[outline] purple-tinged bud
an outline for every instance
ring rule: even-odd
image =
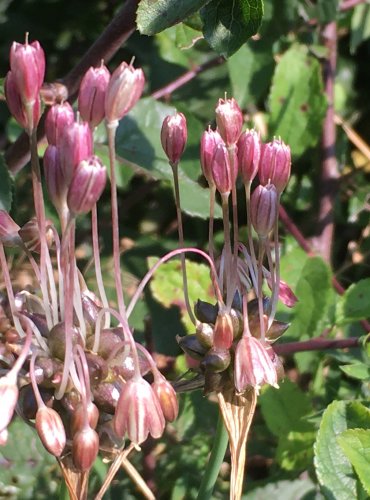
[[[106,182],[106,169],[101,162],[99,158],[95,156],[92,156],[88,159],[80,162],[74,171],[68,191],[67,198],[67,203],[68,207],[72,213],[77,214],[88,213],[98,201],[104,189]]]
[[[20,93],[16,85],[12,71],[9,71],[6,77],[4,87],[5,95],[8,107],[12,115],[16,120],[19,124],[22,127],[29,133],[33,127],[36,127],[39,121],[41,113],[41,107],[40,98],[36,95],[33,106],[33,110],[32,123],[29,123],[28,117],[23,103],[22,102]]]
[[[243,116],[239,106],[234,98],[230,99],[219,99],[218,104],[215,110],[216,116],[216,121],[219,133],[227,146],[230,146],[234,144],[238,141],[242,128],[243,122]]]
[[[215,185],[213,178],[212,167],[212,162],[216,147],[220,144],[224,145],[224,143],[221,136],[217,130],[215,131],[210,128],[208,130],[204,131],[201,138],[200,149],[200,160],[203,174],[207,181],[210,187]]]
[[[236,390],[241,394],[250,386],[254,387],[258,393],[261,386],[267,383],[277,388],[277,375],[276,370],[267,350],[257,338],[250,336],[243,336],[236,347],[234,365],[234,377]]]
[[[91,130],[86,122],[74,122],[66,131],[62,136],[60,147],[60,156],[61,166],[66,185],[69,186],[75,170],[77,166],[82,160],[86,160],[92,156],[93,152],[93,143]]]
[[[67,101],[62,103],[51,106],[47,113],[45,121],[45,129],[47,140],[50,145],[59,146],[63,135],[74,122],[74,112],[72,107]]]
[[[21,244],[21,239],[18,233],[20,227],[11,217],[5,210],[0,210],[0,242],[5,246],[17,246]]]
[[[43,161],[44,172],[46,184],[50,199],[58,212],[62,212],[66,207],[66,202],[67,190],[68,188],[61,164],[60,151],[58,147],[54,145],[49,145],[45,151]]]
[[[135,378],[130,380],[123,386],[115,412],[113,424],[116,434],[122,438],[126,433],[128,437],[134,444],[140,444],[147,439],[149,433],[155,438],[159,438],[163,433],[165,425],[165,421],[159,400],[148,382],[142,378]]]
[[[101,64],[101,66],[97,68],[90,67],[83,78],[80,86],[78,98],[78,109],[83,120],[90,124],[90,128],[94,128],[105,118],[105,97],[110,78],[110,72],[104,64]]]
[[[45,57],[44,52],[37,40],[29,44],[27,40],[25,44],[13,42],[10,52],[10,64],[12,73],[23,103],[26,104],[32,104],[38,96],[41,87],[44,79],[45,71]]]
[[[244,184],[248,184],[251,183],[255,177],[258,171],[261,153],[261,142],[259,133],[253,129],[243,132],[240,137],[237,144],[238,150],[238,156],[239,170],[242,176]]]
[[[66,436],[64,427],[60,416],[54,409],[44,406],[39,408],[36,414],[35,427],[42,443],[48,452],[56,457],[60,457],[66,444]]]
[[[72,443],[72,456],[73,462],[78,471],[85,472],[89,470],[94,463],[99,451],[99,437],[95,430],[88,426],[86,426],[74,435]]]
[[[263,145],[262,149],[258,176],[259,174],[260,183],[263,185],[270,183],[274,184],[279,195],[280,195],[285,188],[289,180],[291,169],[291,154],[289,146],[285,145],[283,141],[279,139],[275,139],[271,142]]]
[[[40,237],[39,225],[36,218],[34,217],[21,227],[19,231],[19,235],[24,243],[30,251],[40,253],[41,246]],[[46,241],[49,249],[53,242],[54,235],[51,227],[52,223],[50,220],[46,220]]]
[[[269,232],[272,230],[278,211],[278,196],[276,188],[273,184],[268,184],[265,186],[259,185],[252,194],[251,199],[251,219],[253,227],[259,236],[263,238],[268,236]]]
[[[162,147],[169,160],[172,164],[177,164],[180,160],[185,148],[187,140],[187,125],[185,116],[181,113],[176,112],[173,116],[167,115],[163,122],[161,130],[161,139]]]
[[[79,403],[72,415],[71,421],[71,425],[72,435],[73,436],[79,431],[83,429],[85,424],[85,417],[87,416],[88,423],[91,428],[94,429],[96,428],[99,418],[99,411],[96,405],[93,402],[89,401],[87,402],[87,406],[85,409],[83,404]]]
[[[215,324],[214,333],[213,345],[215,349],[229,349],[232,344],[234,336],[234,331],[232,319],[229,313],[219,313]]]
[[[127,65],[127,62],[122,62],[113,73],[110,79],[105,98],[105,112],[107,123],[119,120],[129,112],[140,98],[142,94],[145,82],[144,72],[140,69],[136,69],[131,65]]]
[[[158,377],[158,381],[156,379],[152,385],[152,388],[158,399],[165,419],[170,422],[174,421],[177,417],[179,409],[178,404],[176,393],[174,389],[170,383],[163,377]]]
[[[287,283],[282,280],[280,280],[279,291],[279,298],[283,304],[290,308],[294,307],[295,305],[298,301],[298,299],[292,290]],[[267,278],[267,282],[270,289],[272,290],[272,283],[271,278]]]
[[[0,399],[2,407],[0,413],[0,432],[7,428],[12,418],[14,411],[18,398],[19,392],[17,384],[16,376],[10,373],[0,378]]]
[[[235,150],[230,153],[234,155],[234,161],[230,161],[229,153],[226,147],[223,143],[217,145],[212,159],[211,166],[212,175],[215,186],[221,195],[229,194],[235,184],[238,166],[236,152]]]

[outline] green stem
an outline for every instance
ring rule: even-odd
[[[223,462],[228,443],[228,436],[221,414],[219,414],[215,437],[209,460],[198,492],[197,500],[211,500],[215,483],[219,474],[220,468]]]

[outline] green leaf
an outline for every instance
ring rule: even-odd
[[[339,368],[348,376],[356,379],[363,380],[370,380],[370,367],[367,365],[363,363],[355,363],[353,364],[343,365]]]
[[[343,452],[337,440],[338,436],[348,429],[362,427],[366,428],[370,426],[370,411],[358,402],[335,401],[328,406],[323,415],[314,449],[315,455],[314,463],[318,479],[326,498],[334,500],[351,500],[355,498],[364,498],[361,486],[357,481],[353,474],[353,470],[350,462]]]
[[[351,22],[350,50],[353,55],[359,46],[362,42],[370,37],[370,5],[366,2],[355,7],[352,17]]]
[[[321,24],[329,23],[331,21],[335,20],[338,13],[339,0],[319,0],[316,7],[317,9],[317,13],[319,20]]]
[[[215,51],[227,58],[237,51],[252,35],[256,34],[261,23],[263,14],[263,4],[262,0],[232,0],[211,0],[201,11],[201,16],[204,24],[203,31],[206,40]]]
[[[299,156],[309,148],[315,145],[320,137],[321,125],[326,110],[327,104],[323,89],[323,85],[320,64],[314,57],[308,55],[307,50],[304,46],[294,45],[283,55],[275,70],[270,96],[270,107],[271,111],[270,122],[272,135],[279,136],[290,145],[293,155]]]
[[[247,492],[247,494],[242,496],[242,500],[251,500],[272,499],[274,498],[288,500],[303,500],[315,487],[314,483],[309,478],[302,478],[295,480],[282,480],[275,482],[271,482],[263,487],[259,487]]]
[[[370,429],[349,429],[337,437],[337,440],[345,455],[350,461],[368,494],[370,495],[370,477],[369,473],[370,467]]]
[[[369,298],[370,290],[370,278],[366,278],[352,285],[347,289],[342,297],[341,297],[337,307],[337,321],[339,324],[343,324],[365,319],[370,317],[370,302]]]
[[[163,120],[167,115],[176,113],[174,108],[163,104],[151,98],[147,98],[139,101],[130,114],[121,121],[117,132],[116,149],[118,155],[135,170],[154,179],[160,179],[168,183],[172,182],[172,172],[164,153],[160,141],[160,133]],[[194,180],[200,175],[199,157],[200,123],[187,112],[189,128],[187,148],[179,169],[181,204],[182,210],[193,216],[207,218],[209,211],[209,191],[200,187]],[[221,218],[221,208],[216,206],[216,217]]]
[[[141,0],[137,12],[137,25],[141,34],[148,35],[153,35],[160,32],[169,27],[180,22],[189,16],[193,14],[207,3],[208,0],[154,0]]]
[[[5,162],[3,155],[0,155],[0,180],[1,178],[0,187],[0,209],[9,212],[11,208],[12,200],[12,189],[13,181],[10,175]]]
[[[316,436],[316,431],[314,430],[308,432],[290,432],[286,435],[282,435],[280,436],[276,455],[277,461],[282,468],[289,471],[298,470],[305,470],[311,466],[313,457],[313,446]]]

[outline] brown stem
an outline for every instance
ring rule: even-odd
[[[361,343],[361,339],[357,337],[352,337],[344,339],[325,339],[321,337],[317,337],[306,341],[302,341],[292,342],[280,345],[273,346],[273,349],[277,355],[286,355],[293,354],[298,352],[319,350],[328,349],[339,349],[360,347]]]

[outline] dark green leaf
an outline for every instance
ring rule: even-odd
[[[357,48],[362,42],[370,37],[370,5],[366,2],[355,7],[352,17],[351,24],[351,28],[350,49],[352,54],[356,53]]]
[[[0,155],[0,180],[1,178],[0,185],[0,210],[10,211],[12,202],[12,184],[13,182],[6,165],[3,155]]]
[[[341,324],[361,320],[370,317],[370,277],[359,281],[349,287],[341,298],[337,308],[337,322]]]
[[[318,0],[317,5],[317,13],[320,23],[324,24],[328,23],[336,18],[338,12],[339,0]]]
[[[256,34],[261,23],[263,14],[263,4],[262,0],[235,0],[231,2],[228,0],[211,0],[201,11],[201,16],[204,24],[203,31],[205,38],[214,50],[225,57],[229,57],[239,49],[252,35]]]
[[[370,429],[350,429],[345,431],[336,438],[345,455],[350,461],[368,494],[370,495],[370,477],[369,473],[370,467]]]
[[[348,376],[356,379],[363,380],[370,380],[370,367],[367,365],[363,363],[353,363],[355,364],[351,364],[340,366],[340,369]]]
[[[315,441],[316,431],[313,430],[308,432],[289,432],[288,434],[280,436],[277,451],[277,461],[282,468],[289,471],[298,470],[305,470],[311,466],[313,457],[313,445]]]

